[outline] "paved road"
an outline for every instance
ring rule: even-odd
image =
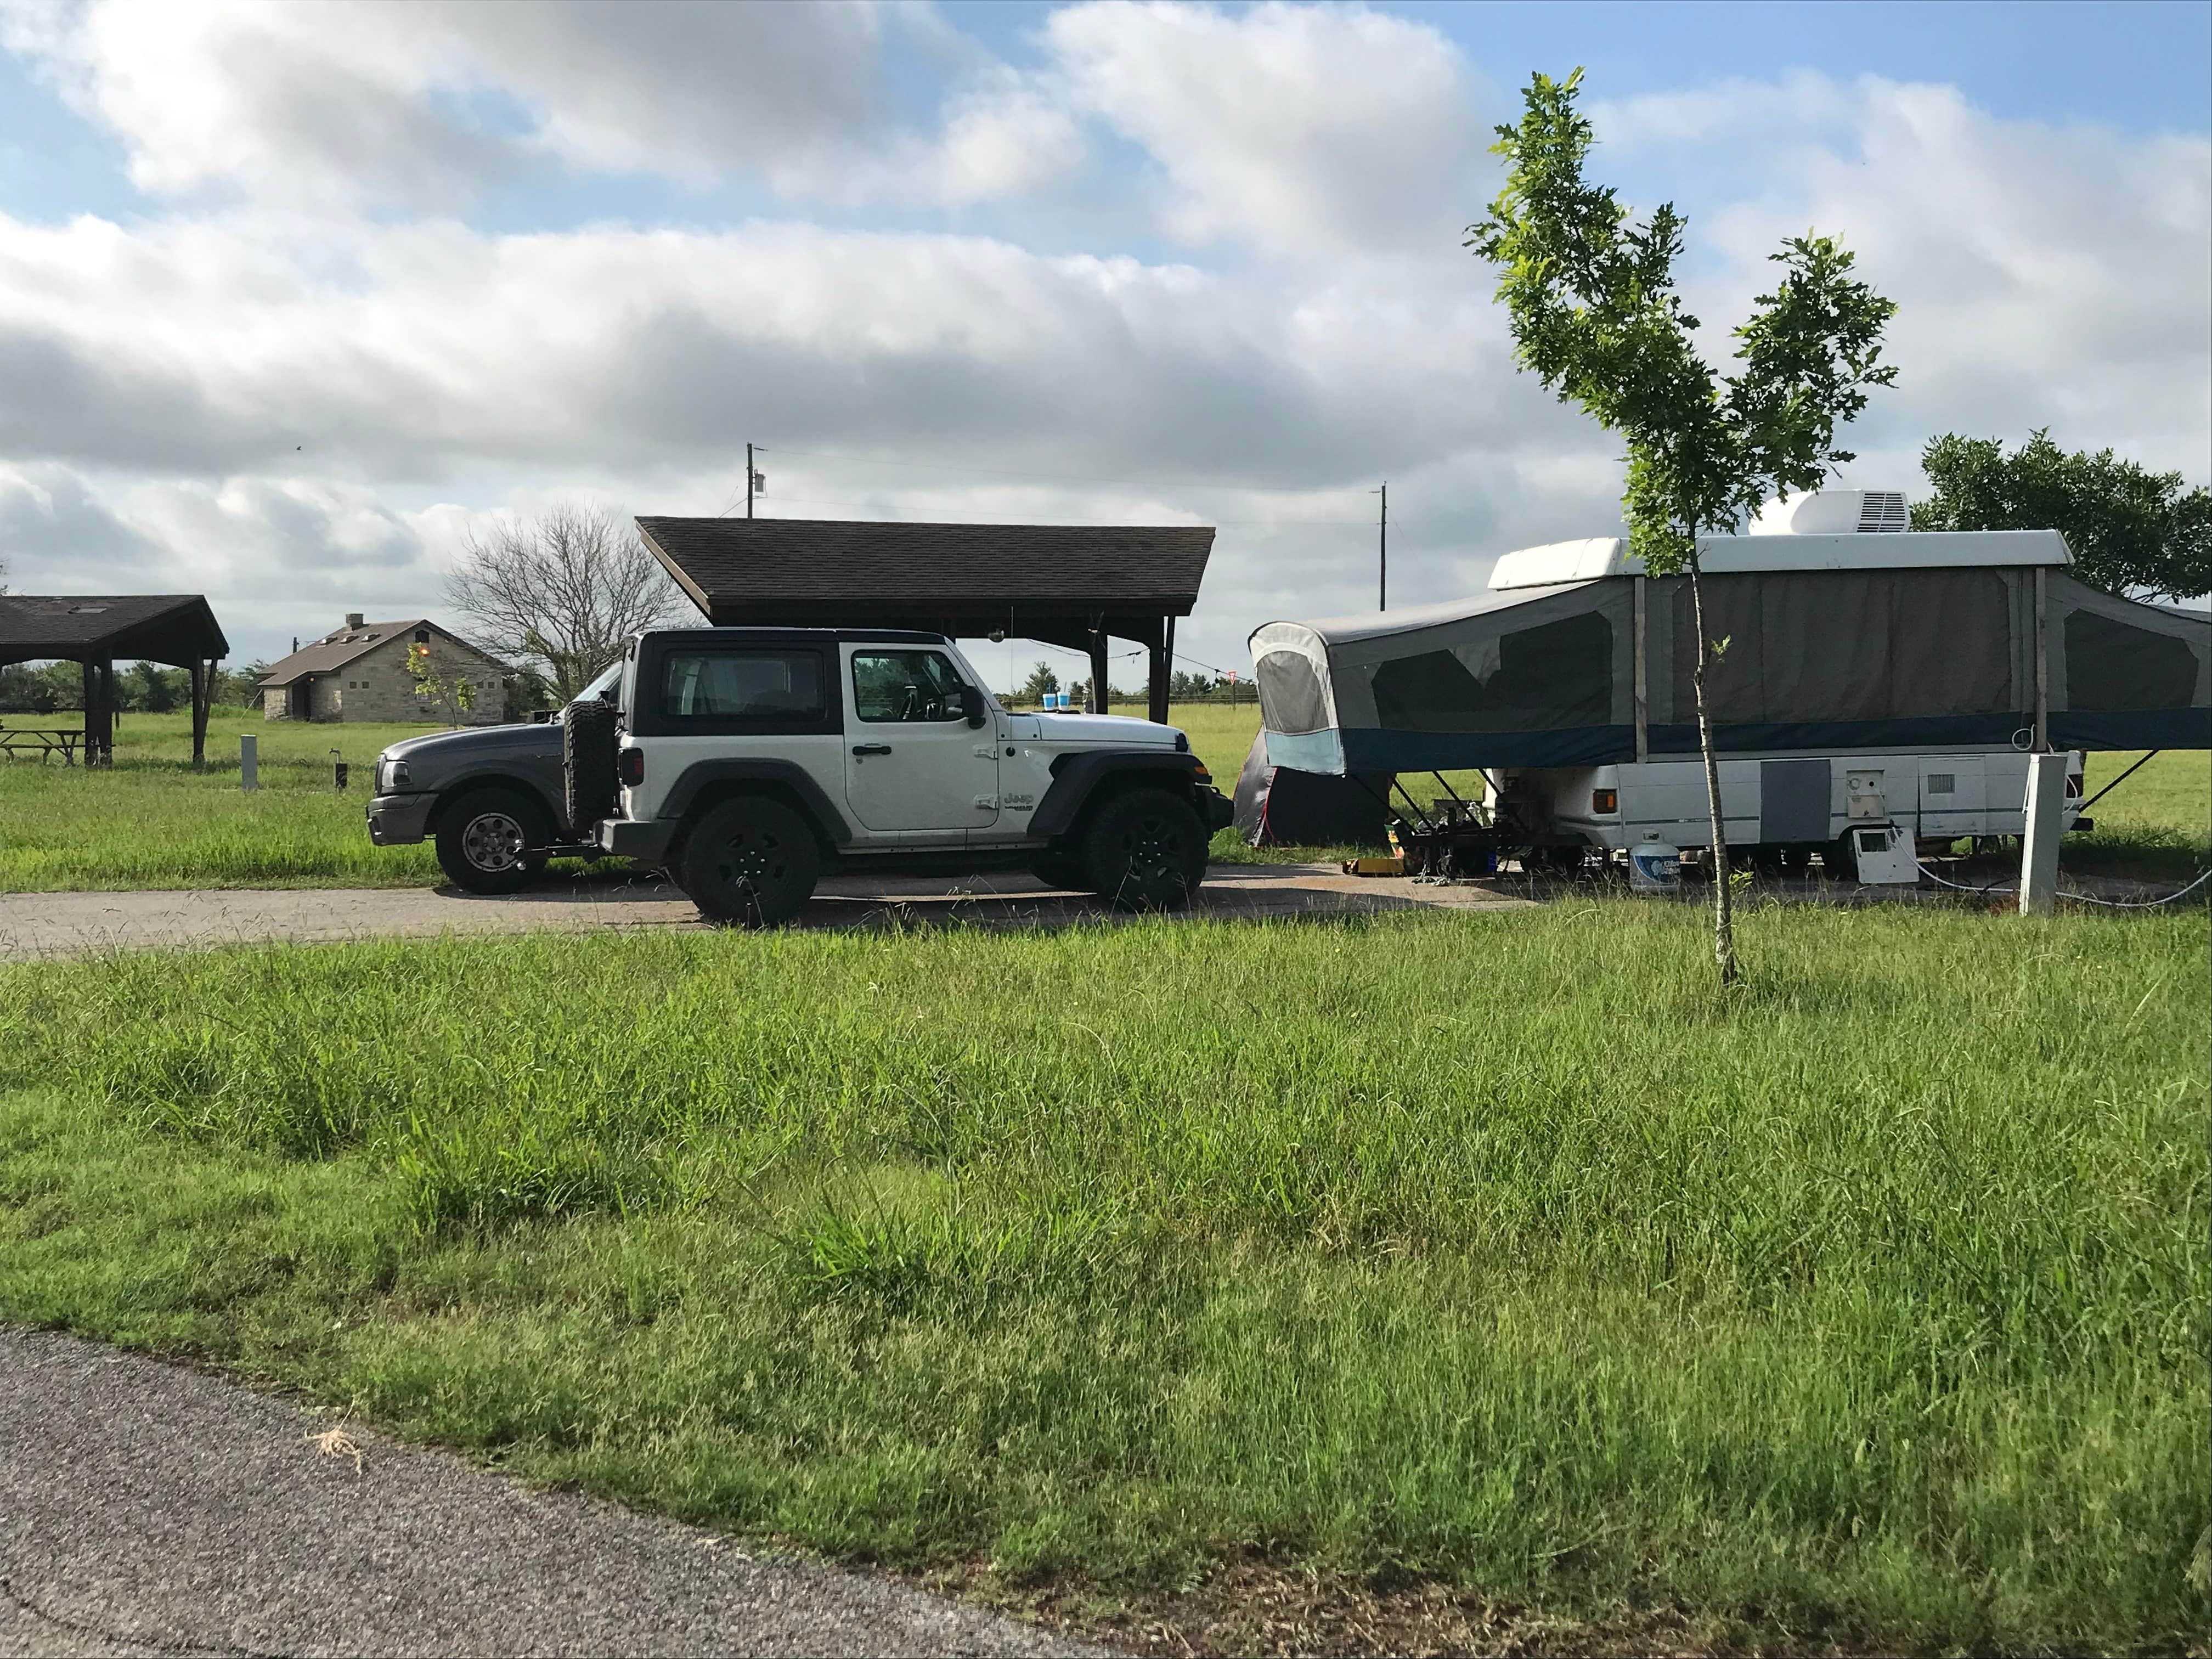
[[[578,880],[553,884],[507,898],[477,898],[449,888],[235,890],[0,895],[0,959],[77,954],[100,950],[276,939],[323,941],[383,936],[702,926],[690,901],[667,885]],[[840,878],[826,880],[800,924],[826,929],[962,921],[1004,928],[1062,926],[1114,915],[1093,899],[1048,890],[1024,874],[934,880]],[[1212,866],[1195,914],[1231,918],[1341,915],[1426,906],[1471,908],[1515,908],[1527,902],[1478,884],[1436,887],[1397,878],[1352,878],[1327,865]]]
[[[701,1530],[568,1494],[533,1492],[454,1457],[355,1433],[365,1462],[325,1455],[308,1437],[332,1424],[224,1380],[64,1336],[0,1328],[0,1656],[240,1655],[734,1654],[1075,1655],[1103,1651],[900,1584],[740,1547]]]

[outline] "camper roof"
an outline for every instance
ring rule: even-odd
[[[1885,533],[1748,534],[1698,538],[1700,567],[1709,573],[1987,567],[2066,566],[2072,561],[2063,536],[2055,530]],[[1644,573],[1642,560],[1632,555],[1626,538],[1605,538],[1562,542],[1511,552],[1500,557],[1491,576],[1491,589],[1507,590]]]

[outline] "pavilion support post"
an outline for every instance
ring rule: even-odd
[[[1150,647],[1150,699],[1149,717],[1154,723],[1167,724],[1170,717],[1170,694],[1175,619],[1171,615],[1162,618],[1160,641]]]
[[[205,745],[216,665],[215,661],[196,659],[191,666],[192,704],[192,763],[195,770],[204,770],[205,763]]]
[[[1090,642],[1091,687],[1088,712],[1103,714],[1109,712],[1109,679],[1108,637],[1103,629],[1091,633]]]
[[[111,660],[88,661],[85,665],[85,751],[87,766],[110,766],[112,763],[114,712],[113,664]]]

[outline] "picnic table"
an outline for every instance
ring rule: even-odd
[[[65,765],[76,765],[77,753],[86,742],[83,728],[9,726],[0,721],[0,751],[12,758],[19,753],[34,755],[42,759],[54,753],[62,754]]]

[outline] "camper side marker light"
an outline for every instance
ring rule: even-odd
[[[1615,815],[1618,811],[1618,794],[1615,789],[1607,788],[1595,790],[1592,794],[1592,810],[1594,814],[1601,816]]]

